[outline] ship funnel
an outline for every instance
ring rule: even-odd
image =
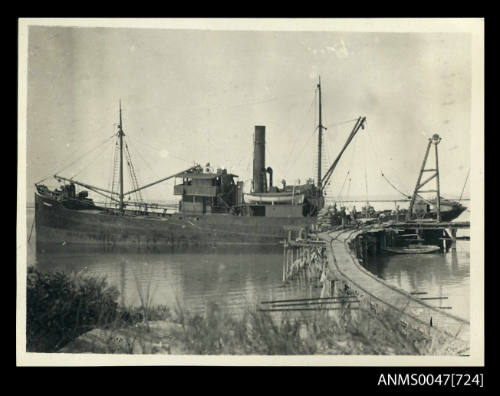
[[[266,192],[267,188],[266,178],[265,157],[265,126],[255,126],[254,141],[254,148],[253,171],[253,193],[259,193]]]
[[[273,171],[271,167],[268,167],[266,170],[266,171],[269,175],[269,188],[273,187]]]

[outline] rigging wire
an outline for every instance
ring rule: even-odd
[[[339,189],[338,198],[339,196],[341,203],[342,201],[342,192],[346,182],[350,174],[350,170],[348,170],[344,179],[344,181],[342,185],[340,191]]]
[[[212,112],[222,111],[227,111],[231,109],[245,109],[245,107],[256,106],[261,104],[265,104],[271,102],[277,102],[286,100],[294,97],[303,96],[306,89],[300,93],[295,92],[293,94],[275,97],[259,100],[230,105],[225,104],[221,104],[210,107],[204,107],[200,106],[198,107],[188,106],[193,113],[189,117],[191,121],[197,121],[205,119],[210,116]],[[311,91],[308,88],[307,91]]]
[[[354,119],[342,121],[334,124],[328,124],[324,126],[326,127],[335,127],[349,123],[353,122],[358,120],[358,118],[354,118]]]
[[[82,172],[86,171],[90,166],[95,165],[95,164],[94,160],[97,158],[102,157],[105,152],[110,148],[105,145],[103,145],[100,149],[96,150],[92,155],[89,155],[87,162],[82,164],[73,172],[71,177],[68,178],[73,179],[77,176],[82,174]]]
[[[459,202],[461,201],[464,191],[465,187],[467,183],[468,178],[470,173],[470,167],[467,173],[467,174],[462,191],[460,195]]]
[[[314,92],[313,98],[311,102],[299,128],[298,127],[298,131],[302,130],[302,129],[311,110],[315,104],[316,103],[317,87]],[[294,149],[295,149],[295,144],[297,143],[298,139],[298,135],[296,135],[290,151],[290,154],[292,154]]]
[[[323,111],[322,112],[322,118],[321,123],[323,127],[322,141],[323,143],[321,147],[321,153],[322,163],[321,161],[322,173],[328,170],[331,163],[329,153],[330,150],[328,137],[329,133],[327,131],[327,126],[328,122],[327,121],[328,113]],[[326,92],[322,91],[322,107],[323,109],[327,108],[328,101]],[[332,184],[328,183],[326,187]],[[323,178],[324,174],[321,177]],[[319,119],[318,122],[319,125]]]
[[[136,143],[138,143],[156,152],[161,152],[162,150],[152,146],[140,140],[136,137],[134,137],[130,140],[132,140]],[[172,154],[169,151],[168,155],[172,157],[180,160],[185,162],[189,164],[192,164],[192,161],[187,160],[181,157],[176,156]],[[131,138],[131,136],[127,136],[130,138]]]
[[[125,147],[126,159],[129,171],[129,178],[131,182],[132,187],[134,190],[139,189],[139,185],[137,177],[134,166],[133,165],[130,153],[127,142],[125,140]],[[142,202],[143,200],[141,191],[136,191],[135,193],[136,203]]]
[[[117,180],[118,176],[119,160],[119,143],[117,138],[114,145],[113,155],[111,157],[111,164],[110,181],[108,189],[113,192],[118,192],[118,188],[119,188]],[[111,197],[106,197],[105,205],[113,204],[116,207],[116,203],[109,198]]]
[[[134,150],[144,162],[149,169],[155,176],[155,177],[160,178],[160,177],[156,172],[151,166],[149,162],[145,159],[141,152],[141,151],[136,148]],[[137,141],[134,137],[134,142],[138,142]],[[158,149],[157,151],[159,151]],[[170,156],[170,153],[169,154]]]
[[[326,152],[326,155],[328,162],[325,167],[328,168],[331,163],[330,160],[330,155],[333,151],[331,148],[330,136],[335,135],[333,136],[337,136],[339,135],[337,125],[345,124],[345,123],[359,120],[359,118],[356,118],[356,119],[338,123],[336,124],[331,124],[335,129],[334,128],[334,133],[328,133],[324,135],[324,139]],[[352,168],[352,162],[353,154],[355,149],[353,147],[353,151],[351,154],[351,165],[348,169]],[[357,136],[357,135],[352,139],[354,140]],[[330,181],[327,185],[331,185]],[[333,189],[331,191],[333,194]],[[347,147],[346,150],[348,149]]]
[[[388,183],[391,187],[401,194],[406,198],[412,198],[409,195],[401,191],[396,187],[391,182],[384,174],[382,170],[381,171],[381,175]]]
[[[211,111],[221,109],[226,109],[256,105],[270,102],[274,101],[278,101],[293,97],[303,96],[304,93],[310,91],[310,87],[300,92],[296,92],[292,94],[287,95],[277,96],[265,99],[259,99],[254,101],[235,104],[229,105],[221,104],[210,107],[197,106],[192,106],[192,104],[188,104],[183,106],[182,107],[187,107],[193,110],[206,111],[210,112]]]
[[[377,164],[382,164],[382,162],[380,158],[378,147],[378,143],[379,143],[377,139],[373,139],[372,140],[370,131],[368,129],[367,133],[371,151],[373,154]],[[408,194],[404,193],[400,190],[394,186],[394,184],[389,181],[387,177],[385,177],[385,176],[382,169],[380,169],[381,174],[384,179],[391,185],[391,187],[401,194],[407,198],[408,198]],[[393,170],[396,175],[397,171],[394,167],[393,167],[391,163],[388,163],[389,167]],[[400,185],[405,183],[401,183],[400,177],[396,177]]]
[[[312,108],[316,106],[317,94],[317,87],[314,92],[313,99],[305,115],[304,116],[303,120],[298,129],[299,133],[302,130],[307,120],[307,116],[308,116]],[[290,156],[291,158],[294,153],[295,147],[298,140],[299,134],[297,134],[295,138],[293,143],[292,148],[290,151]],[[289,165],[284,173],[284,178],[286,179],[290,170],[291,170],[294,164],[294,161],[290,161]],[[301,154],[304,148],[304,144],[303,143],[302,148]],[[307,140],[307,143],[310,139],[310,136]],[[300,136],[304,136],[301,133]],[[306,137],[307,139],[307,134]],[[294,159],[295,161],[295,156]]]
[[[367,132],[367,134],[369,142],[369,146],[376,162],[377,164],[381,164],[380,157],[377,149],[378,143],[377,139],[376,141],[372,140],[371,135],[371,133]],[[410,198],[408,194],[403,192],[394,185],[385,175],[382,169],[380,169],[381,175],[391,187],[402,195],[406,198]],[[394,168],[391,164],[390,166],[394,171]]]
[[[288,174],[288,172],[295,163],[295,160],[300,156],[298,155],[302,154],[305,148],[306,147],[307,147],[309,142],[314,135],[317,128],[315,128],[308,138],[304,145],[302,145],[302,149],[297,154],[293,160],[294,161],[291,161],[290,165],[286,172],[284,173],[285,177],[285,179]]]
[[[348,184],[346,196],[344,201],[349,200],[350,196],[350,192],[351,182],[352,181],[351,177],[349,177],[348,182]]]
[[[364,156],[364,167],[365,189],[367,206],[369,206],[368,193],[368,186],[367,175],[366,156],[366,144],[363,144]]]
[[[353,142],[352,147],[353,147],[349,165],[348,168],[348,172],[350,175],[350,171],[353,167],[354,160],[356,152],[357,135],[353,138]],[[348,199],[349,197],[350,185],[351,181],[351,177],[349,175],[349,182],[348,187],[347,194],[346,198]]]
[[[50,177],[54,174],[57,174],[68,168],[79,161],[84,157],[95,150],[96,150],[115,136],[115,134],[114,134],[100,142],[99,143],[98,145],[94,146],[89,150],[87,151],[70,163],[64,166],[53,172],[52,173],[41,180],[35,183],[35,184],[39,184],[41,183]]]
[[[368,138],[370,142],[370,146],[374,154],[377,164],[381,164],[379,153],[377,149],[378,145],[378,141],[376,139],[372,141],[371,135],[370,133],[366,133],[368,134]],[[411,199],[411,195],[408,194],[402,191],[393,184],[387,177],[384,173],[382,169],[380,169],[381,175],[384,180],[396,191],[406,198],[407,199]],[[397,171],[391,163],[389,161],[388,165],[393,171],[399,184],[404,184],[406,183],[401,183],[401,179],[397,176]]]
[[[326,155],[323,157],[322,155],[322,158],[325,158],[327,162],[327,164],[331,164],[330,155],[331,150],[329,141],[328,139],[324,139],[325,145],[324,144],[325,149],[325,151],[324,149]],[[329,186],[331,186],[331,182],[330,180],[327,184],[327,187],[326,185],[325,190],[327,190]],[[333,189],[333,186],[329,188],[331,193]]]

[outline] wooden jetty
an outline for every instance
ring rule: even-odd
[[[456,241],[459,239],[465,239],[457,237],[457,229],[470,229],[470,222],[466,221],[458,222],[447,222],[425,221],[414,221],[410,222],[403,222],[383,223],[382,226],[386,229],[390,229],[398,231],[405,231],[412,230],[416,235],[423,236],[427,233],[427,234],[431,233],[441,241],[443,245],[443,250],[446,250],[448,246],[445,242],[450,241],[449,247],[456,249]]]
[[[469,325],[468,321],[427,303],[423,299],[402,290],[386,282],[362,267],[355,254],[349,246],[356,237],[363,234],[366,230],[342,230],[319,235],[325,241],[330,275],[330,280],[334,282],[341,280],[371,299],[373,303],[379,304],[399,312],[416,325],[432,326],[454,337],[469,342]]]
[[[470,322],[449,312],[450,307],[436,307],[427,302],[437,297],[422,297],[416,293],[409,293],[387,282],[368,271],[361,264],[368,254],[377,254],[385,244],[390,243],[393,233],[415,229],[417,234],[423,230],[437,230],[442,233],[446,229],[450,230],[450,234],[455,237],[456,229],[469,227],[468,223],[407,223],[380,224],[356,228],[347,228],[337,227],[329,231],[313,234],[299,230],[299,238],[293,239],[293,230],[289,230],[289,237],[284,243],[283,282],[296,275],[293,270],[304,270],[318,274],[313,280],[321,279],[323,284],[327,283],[328,295],[335,296],[339,290],[352,289],[372,309],[390,309],[399,313],[403,323],[410,323],[423,331],[436,331],[469,345]]]

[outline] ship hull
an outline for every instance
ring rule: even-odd
[[[441,222],[450,222],[454,220],[460,216],[467,208],[463,206],[459,205],[453,206],[448,205],[445,209],[440,212]],[[406,213],[402,213],[398,215],[391,214],[384,212],[383,222],[391,221],[402,222],[406,221]],[[425,216],[413,216],[411,221],[428,219],[437,220],[437,214],[434,210],[430,212],[425,214]],[[359,218],[363,218],[364,215],[358,214]]]
[[[163,216],[136,216],[111,214],[103,210],[74,210],[66,208],[61,202],[35,193],[35,222],[37,246],[48,245],[81,245],[111,248],[118,247],[134,247],[147,249],[201,247],[256,245],[277,245],[288,236],[285,226],[306,227],[312,223],[313,218],[301,217],[288,217],[238,216],[227,214],[219,214],[199,216],[189,216],[181,214],[175,214]]]

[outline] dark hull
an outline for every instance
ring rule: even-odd
[[[236,216],[229,214],[219,214],[200,216],[189,216],[178,214],[162,217],[115,215],[99,210],[89,211],[68,209],[60,202],[35,193],[35,221],[37,246],[46,245],[81,245],[105,248],[115,248],[119,247],[149,249],[201,247],[268,245],[277,245],[288,236],[284,226],[299,226],[306,227],[312,223],[313,218],[301,217],[282,218],[257,216]]]
[[[448,222],[452,221],[460,216],[467,208],[462,206],[458,207],[454,207],[453,209],[447,211],[441,212],[441,221],[444,222]],[[433,213],[433,214],[432,218],[436,219],[437,215]]]
[[[448,210],[440,212],[442,222],[449,222],[454,220],[460,216],[467,208],[463,206],[456,206]],[[399,216],[395,215],[389,215],[384,216],[383,220],[384,222],[388,221],[392,221],[401,222],[406,221],[406,214],[400,214]],[[438,215],[434,212],[430,212],[423,217],[413,217],[412,220],[427,219],[432,219],[436,220]]]

